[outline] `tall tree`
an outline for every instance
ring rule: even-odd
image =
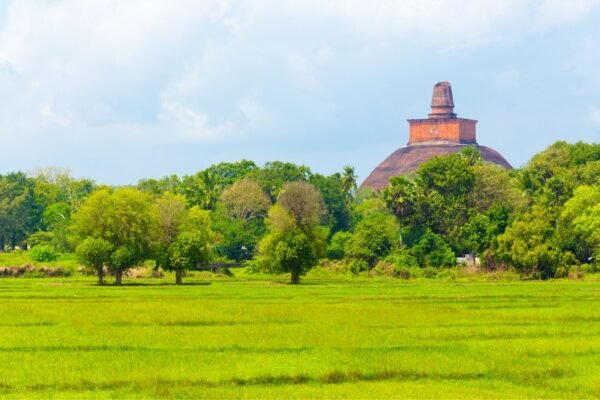
[[[278,197],[284,185],[289,182],[300,181],[308,181],[312,174],[309,168],[303,165],[298,165],[288,162],[275,161],[271,162],[267,162],[264,167],[252,172],[250,176],[257,180],[263,189],[271,199],[273,203]]]
[[[113,190],[107,188],[98,190],[88,197],[73,216],[73,231],[78,244],[89,238],[103,239],[111,245],[112,251],[110,256],[109,267],[115,275],[117,285],[121,284],[123,273],[133,266],[143,263],[149,257],[152,242],[153,220],[151,212],[151,199],[149,195],[135,189],[127,188]]]
[[[104,285],[104,266],[109,264],[113,248],[109,242],[101,238],[88,237],[80,242],[76,249],[76,254],[79,261],[83,264],[96,270],[99,285]]]
[[[313,186],[305,182],[293,182],[285,185],[279,198],[279,202],[269,210],[267,221],[268,235],[263,238],[259,245],[259,255],[256,261],[260,268],[276,273],[291,273],[291,284],[299,284],[300,276],[315,266],[320,258],[324,256],[328,230],[320,224],[323,213],[323,202],[319,191]]]
[[[165,250],[165,254],[162,258],[161,268],[176,272],[176,284],[182,284],[185,271],[197,268],[208,264],[212,257],[213,253],[213,247],[217,238],[211,227],[211,221],[209,212],[198,207],[192,207],[187,211],[183,222],[180,227],[180,231],[174,239]]]
[[[269,199],[256,181],[250,178],[246,178],[236,182],[222,193],[221,200],[229,216],[233,218],[247,222],[253,219],[264,217],[271,203]]]
[[[390,179],[390,183],[383,191],[382,196],[388,207],[398,219],[400,226],[399,233],[400,247],[404,247],[402,235],[402,222],[414,212],[416,197],[416,185],[410,180],[402,176],[398,176]]]
[[[43,209],[43,205],[36,203],[34,188],[35,182],[24,174],[20,172],[6,174],[5,176],[0,175],[0,251],[4,251],[7,244],[10,249],[14,249],[17,245],[26,246],[26,238],[40,227]]]
[[[566,248],[574,251],[580,261],[585,263],[594,260],[597,264],[600,260],[600,184],[595,185],[583,185],[576,188],[573,197],[565,203],[561,216],[561,223],[559,227],[559,233],[562,243],[566,244]]]
[[[346,203],[349,204],[353,201],[357,188],[357,178],[354,167],[350,166],[344,166],[341,176],[341,183],[342,189],[345,195]]]
[[[332,234],[344,230],[348,230],[352,223],[350,204],[347,203],[346,193],[343,187],[341,176],[338,172],[329,176],[325,176],[320,174],[313,174],[310,178],[309,182],[318,188],[323,198],[326,213],[325,217],[327,226],[330,228]]]

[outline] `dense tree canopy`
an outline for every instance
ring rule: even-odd
[[[66,171],[56,168],[41,169],[31,174],[16,172],[0,175],[0,251],[32,248],[31,258],[57,257],[62,253],[75,252],[81,263],[95,270],[103,284],[105,268],[115,275],[118,283],[124,271],[153,259],[157,268],[175,271],[177,283],[181,283],[184,271],[204,267],[211,261],[249,263],[253,268],[278,273],[290,273],[293,284],[324,257],[330,258],[336,267],[355,273],[392,266],[396,276],[411,276],[417,267],[430,272],[454,265],[458,256],[480,257],[483,268],[512,268],[528,278],[545,278],[563,276],[572,270],[600,271],[600,144],[557,142],[535,156],[522,168],[508,171],[484,161],[475,147],[466,147],[460,153],[433,158],[420,166],[413,176],[394,177],[383,191],[356,190],[356,176],[353,167],[345,166],[341,172],[328,175],[314,173],[306,166],[280,161],[269,162],[261,167],[248,160],[216,164],[190,175],[141,180],[135,188],[114,188],[96,185],[92,180],[72,178]]]

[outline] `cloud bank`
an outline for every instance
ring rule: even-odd
[[[314,0],[166,1],[64,0],[46,1],[20,0],[7,2],[0,13],[0,140],[6,155],[0,162],[0,171],[30,169],[40,165],[60,165],[110,183],[134,182],[141,177],[194,171],[222,160],[234,160],[244,157],[262,161],[279,158],[307,164],[319,171],[332,172],[347,164],[355,164],[363,178],[382,157],[403,144],[404,118],[426,115],[431,86],[438,80],[452,79],[463,103],[463,110],[482,120],[481,127],[509,137],[505,142],[493,135],[480,141],[497,147],[518,163],[530,157],[511,147],[509,138],[523,136],[513,124],[521,121],[521,129],[536,129],[527,116],[542,120],[544,116],[523,103],[522,91],[527,90],[527,100],[568,97],[566,111],[587,121],[592,134],[599,132],[596,113],[600,83],[597,70],[598,1],[577,1],[383,0]],[[545,131],[531,133],[546,146],[550,138],[565,132]],[[555,79],[556,93],[537,87],[548,79]],[[502,122],[497,112],[512,113],[513,122]]]

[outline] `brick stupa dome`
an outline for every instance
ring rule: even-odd
[[[427,119],[409,119],[409,141],[406,147],[398,149],[374,169],[361,185],[361,189],[368,188],[379,190],[387,186],[390,178],[399,175],[408,175],[415,172],[422,163],[436,156],[458,153],[466,146],[474,146],[479,150],[484,160],[498,165],[507,169],[512,169],[511,165],[496,151],[488,147],[479,145],[476,139],[476,120],[458,118],[454,112],[454,104],[450,82],[440,82],[434,86],[430,113]]]

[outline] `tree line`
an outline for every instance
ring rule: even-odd
[[[20,247],[41,259],[49,259],[61,252],[74,252],[82,264],[94,269],[101,285],[108,269],[118,285],[128,269],[152,259],[156,268],[175,271],[176,283],[181,283],[186,270],[201,268],[211,262],[244,262],[249,270],[291,274],[291,283],[298,283],[303,274],[324,260],[339,269],[356,273],[367,271],[387,271],[402,277],[439,275],[455,264],[458,255],[470,254],[480,256],[484,268],[513,268],[526,277],[543,279],[564,276],[573,268],[595,271],[600,253],[600,144],[557,142],[535,156],[521,169],[505,170],[484,161],[475,147],[467,147],[460,153],[434,158],[423,164],[413,175],[394,177],[382,192],[358,191],[353,167],[328,176],[314,173],[306,166],[277,161],[260,166],[251,161],[217,164],[192,175],[145,179],[130,187],[107,187],[86,179],[75,179],[64,171],[53,169],[41,170],[29,175],[19,172],[0,175],[0,250],[5,251]]]

